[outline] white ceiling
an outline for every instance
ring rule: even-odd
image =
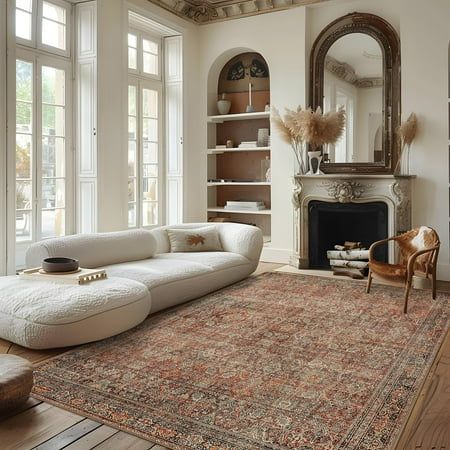
[[[375,39],[365,34],[359,33],[353,33],[344,36],[337,40],[330,48],[328,54],[340,62],[349,64],[355,71],[358,78],[377,77],[381,77],[383,68],[382,55],[381,47]]]

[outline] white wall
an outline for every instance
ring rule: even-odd
[[[221,67],[229,58],[243,51],[254,51],[260,53],[268,63],[270,74],[271,104],[283,111],[284,107],[295,107],[299,104],[304,105],[306,100],[306,61],[304,57],[306,41],[305,31],[306,13],[305,7],[287,11],[202,26],[200,30],[201,45],[200,50],[200,84],[203,88],[200,94],[201,112],[201,121],[199,128],[202,138],[201,146],[197,150],[197,159],[201,161],[199,178],[202,184],[199,190],[192,194],[205,210],[207,202],[206,182],[206,121],[208,98],[208,88],[210,101],[217,93],[217,80]],[[292,180],[294,173],[294,156],[289,146],[281,141],[277,133],[272,133],[272,149],[271,160],[272,186],[272,240],[270,248],[270,257],[274,260],[288,261],[293,240],[293,222],[291,196]],[[211,67],[214,67],[209,80],[208,77]],[[205,219],[205,214],[198,219]],[[214,64],[218,60],[219,64]]]
[[[406,12],[401,17],[402,85],[402,108],[404,120],[413,111],[419,116],[419,132],[416,141],[412,144],[411,155],[412,173],[418,174],[414,186],[413,224],[428,224],[438,231],[442,243],[439,258],[439,278],[450,280],[449,249],[449,200],[448,196],[449,186],[449,144],[448,78],[449,68],[448,51],[450,39],[450,2],[446,0],[435,0],[431,3],[418,0],[401,0],[402,9]]]
[[[203,89],[200,94],[202,108],[199,129],[202,135],[202,147],[196,151],[201,160],[199,177],[206,178],[206,127],[204,120],[206,113],[208,72],[217,57],[235,48],[247,48],[261,53],[268,62],[271,76],[271,92],[272,104],[280,108],[307,105],[309,49],[320,31],[333,20],[343,15],[356,11],[373,13],[386,19],[400,34],[402,56],[402,110],[404,119],[413,111],[419,115],[421,130],[412,150],[412,170],[417,176],[414,189],[413,225],[427,224],[437,229],[442,242],[439,266],[439,278],[450,280],[448,221],[449,212],[448,185],[448,107],[447,103],[448,59],[450,3],[446,0],[436,0],[432,3],[419,0],[337,0],[264,15],[202,26],[200,30],[201,71],[199,82]],[[292,236],[291,177],[293,173],[293,159],[288,145],[280,141],[276,134],[272,132],[272,246],[281,254],[290,254],[292,246]],[[206,205],[206,188],[199,186],[192,193],[198,201]]]
[[[129,5],[135,10],[181,33],[183,37],[184,102],[186,106],[183,117],[185,164],[184,184],[185,202],[184,221],[195,221],[204,210],[195,197],[188,194],[198,190],[202,181],[198,175],[195,151],[199,146],[199,136],[197,128],[199,114],[198,97],[199,88],[198,79],[198,27],[169,13],[145,0],[98,0],[98,128],[98,231],[109,231],[127,228],[127,135],[126,111],[127,103],[127,75],[126,30],[128,24],[127,11]],[[194,148],[194,157],[190,156]]]
[[[0,100],[1,98],[0,107],[0,275],[6,274],[6,162],[7,148],[6,125],[6,112],[7,108],[6,95],[6,80],[7,76],[6,67],[6,46],[7,42],[6,9],[6,2],[1,2],[0,5]]]

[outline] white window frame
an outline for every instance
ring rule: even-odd
[[[71,56],[72,38],[72,8],[70,4],[64,0],[31,0],[32,2],[31,40],[27,40],[16,36],[16,43],[24,46],[29,47],[69,58]],[[66,49],[64,50],[42,43],[42,36],[43,2],[45,1],[66,9]],[[16,8],[14,4],[14,18]]]
[[[164,173],[165,163],[163,150],[165,137],[164,132],[165,111],[163,97],[163,83],[130,75],[128,78],[127,91],[128,93],[128,86],[133,85],[136,89],[136,174],[136,196],[135,200],[136,206],[136,225],[127,228],[154,228],[163,224],[165,216],[165,178]],[[158,168],[157,189],[158,219],[156,224],[145,226],[143,224],[143,187],[144,183],[143,168],[143,140],[142,136],[143,122],[143,112],[142,93],[143,89],[148,89],[158,91],[158,158],[157,162]],[[127,134],[128,132],[128,120],[127,122]]]
[[[42,100],[41,74],[44,65],[65,71],[65,166],[65,203],[64,207],[65,215],[65,235],[73,234],[74,230],[74,156],[72,142],[72,92],[71,62],[60,58],[38,54],[28,49],[16,48],[15,60],[19,59],[33,64],[33,125],[32,144],[33,150],[32,155],[33,159],[32,174],[32,216],[31,220],[32,238],[26,241],[15,242],[16,254],[23,254],[31,243],[46,239],[41,237],[42,229],[41,213],[42,209]],[[15,146],[10,157],[15,160]],[[13,194],[15,207],[15,175]],[[15,222],[14,225],[14,241],[15,239]],[[14,134],[17,132],[14,126]],[[7,212],[13,214],[12,210]]]
[[[162,41],[163,37],[148,32],[144,32],[140,30],[132,28],[128,28],[127,38],[129,33],[137,36],[137,69],[130,69],[128,66],[128,44],[127,47],[127,64],[128,72],[138,75],[141,77],[161,81],[163,80],[163,70],[162,63],[163,59],[162,52]],[[157,75],[144,72],[143,67],[143,60],[144,56],[143,45],[143,39],[149,40],[157,44],[158,48],[158,73]]]

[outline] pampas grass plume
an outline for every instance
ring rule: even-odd
[[[401,124],[398,130],[399,135],[404,145],[411,145],[417,133],[418,125],[417,117],[415,113],[411,113],[408,118],[405,122]]]

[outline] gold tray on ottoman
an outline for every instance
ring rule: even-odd
[[[18,275],[23,279],[35,280],[46,281],[44,280],[52,281],[56,281],[67,284],[84,284],[89,282],[108,278],[105,269],[89,269],[81,268],[75,271],[71,272],[48,273],[43,271],[41,267],[37,267],[39,268],[27,269]]]

